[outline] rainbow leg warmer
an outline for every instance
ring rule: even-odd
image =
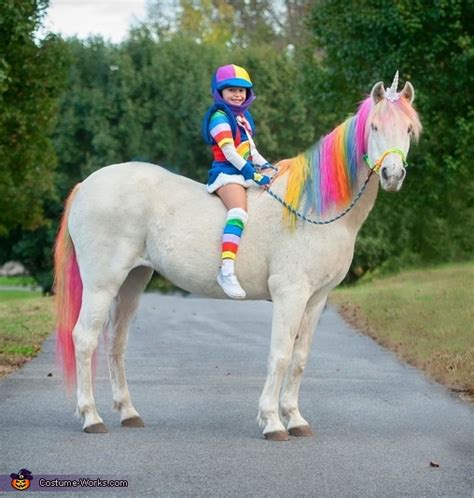
[[[248,215],[246,211],[240,208],[233,208],[228,211],[227,217],[222,239],[222,252],[221,259],[234,261],[236,257],[243,230],[248,219]]]

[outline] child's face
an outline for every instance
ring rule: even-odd
[[[242,105],[246,98],[246,89],[242,87],[231,87],[222,89],[222,96],[225,102],[235,105]]]

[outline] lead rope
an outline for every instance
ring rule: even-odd
[[[364,192],[373,173],[378,173],[382,166],[383,161],[388,154],[394,153],[400,155],[402,159],[404,167],[407,167],[406,156],[400,149],[392,148],[385,151],[382,155],[374,164],[370,164],[367,154],[363,155],[363,159],[366,163],[370,170],[368,175],[358,192],[348,207],[336,216],[328,220],[314,220],[307,217],[301,213],[268,188],[265,189],[270,195],[278,201],[293,214],[299,218],[309,223],[317,225],[326,225],[334,222],[345,216],[356,204]],[[277,168],[268,163],[262,166],[264,168],[269,168],[278,172]]]
[[[343,217],[353,208],[360,198],[365,190],[368,183],[374,171],[372,168],[357,194],[353,199],[350,205],[343,211],[336,216],[330,219],[326,220],[318,220],[310,219],[290,205],[283,199],[274,192],[270,190],[270,188],[265,189],[268,194],[269,194],[283,205],[287,209],[293,214],[306,222],[317,225],[326,225],[335,222]],[[278,171],[274,166],[270,166],[273,170]],[[269,165],[264,165],[264,167],[270,167]]]
[[[405,168],[407,164],[405,155],[400,149],[392,148],[384,152],[380,158],[373,164],[370,164],[367,153],[363,155],[363,159],[366,163],[370,170],[367,177],[356,195],[353,199],[349,206],[336,216],[328,220],[316,220],[308,218],[297,210],[274,192],[270,190],[270,187],[264,188],[267,192],[293,214],[299,218],[309,223],[317,225],[326,225],[334,222],[340,219],[350,212],[364,192],[371,177],[374,172],[378,174],[382,166],[384,160],[388,154],[395,153],[401,156]],[[238,119],[238,124],[244,128],[247,133],[250,148],[256,150],[255,144],[251,135],[251,131],[247,127],[245,123],[245,119]],[[267,163],[261,166],[262,169],[269,168],[278,172],[278,169],[269,163]]]
[[[360,198],[365,190],[371,176],[375,169],[376,168],[370,166],[367,156],[365,155],[363,158],[369,166],[370,170],[368,175],[362,186],[357,194],[353,199],[350,205],[346,209],[336,216],[328,220],[314,220],[307,217],[298,211],[274,192],[269,189],[271,187],[265,188],[266,192],[278,201],[293,214],[299,218],[309,223],[317,225],[326,225],[336,221],[344,216],[353,208]],[[244,120],[237,120],[239,125],[243,127],[247,133],[247,136],[251,149],[257,150],[250,132],[247,127]],[[263,169],[268,168],[278,172],[278,169],[269,163],[265,163],[261,168]]]

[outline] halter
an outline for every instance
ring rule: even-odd
[[[403,166],[406,167],[407,163],[405,154],[400,149],[396,148],[392,148],[385,151],[379,159],[375,163],[371,165],[368,158],[368,155],[366,154],[362,157],[370,169],[374,171],[375,173],[379,174],[379,172],[382,167],[383,162],[388,155],[394,153],[399,154],[403,162]]]
[[[406,156],[400,149],[392,148],[385,151],[379,159],[372,165],[370,164],[367,153],[362,157],[370,169],[369,173],[364,182],[348,207],[331,219],[325,220],[318,220],[310,219],[290,205],[268,187],[265,188],[266,192],[279,202],[294,215],[308,223],[318,225],[325,225],[333,223],[346,215],[356,204],[364,192],[371,177],[374,172],[378,174],[382,166],[384,160],[390,153],[395,153],[401,156],[403,162],[403,166],[407,167]],[[270,168],[278,172],[277,168],[267,164],[266,168]]]

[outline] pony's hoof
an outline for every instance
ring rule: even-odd
[[[308,425],[304,425],[304,426],[293,427],[288,431],[291,436],[300,437],[310,437],[314,436],[314,433]]]
[[[143,421],[139,416],[135,416],[124,420],[121,423],[122,426],[127,427],[144,427],[145,425]]]
[[[101,433],[108,433],[108,430],[104,423],[97,423],[84,428],[83,431],[87,433],[92,433],[96,434]]]
[[[270,441],[287,441],[290,439],[288,433],[285,431],[281,430],[279,431],[275,431],[264,434],[265,439],[266,439]]]

